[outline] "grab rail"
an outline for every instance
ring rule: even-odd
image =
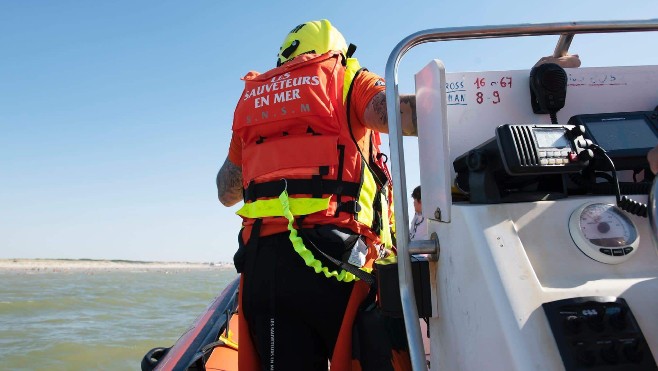
[[[561,57],[567,55],[570,45],[575,35],[572,33],[568,33],[566,34],[562,34],[559,39],[553,54],[554,57]]]
[[[433,29],[417,32],[408,36],[398,43],[391,53],[387,62],[385,76],[387,84],[386,95],[392,175],[394,187],[394,202],[401,211],[396,216],[396,227],[400,292],[412,366],[413,370],[427,370],[413,287],[409,243],[409,219],[407,213],[407,193],[405,180],[404,155],[403,147],[397,72],[399,63],[403,55],[412,48],[427,42],[546,35],[562,35],[554,52],[554,57],[566,54],[574,34],[635,32],[646,31],[658,31],[658,19],[637,21],[593,22],[581,22],[509,25],[476,27],[464,27]],[[655,213],[654,207],[651,213]]]

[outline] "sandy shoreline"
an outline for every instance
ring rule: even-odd
[[[178,262],[150,262],[119,260],[57,259],[0,259],[0,272],[35,273],[43,272],[100,271],[117,271],[121,270],[142,271],[161,271],[165,272],[174,271],[205,270],[233,269],[233,265],[228,263],[200,263]]]

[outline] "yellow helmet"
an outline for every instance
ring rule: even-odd
[[[278,66],[301,54],[310,53],[322,54],[332,50],[340,50],[346,55],[348,50],[348,46],[342,34],[335,28],[331,24],[327,19],[316,21],[310,21],[299,25],[289,32],[284,40],[279,50],[277,64]]]

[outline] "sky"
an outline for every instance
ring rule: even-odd
[[[118,259],[150,261],[232,262],[241,219],[235,214],[240,204],[226,209],[216,199],[215,176],[227,154],[234,108],[242,89],[241,77],[250,70],[263,72],[273,67],[280,43],[291,28],[307,20],[328,18],[358,50],[355,55],[363,66],[383,76],[390,52],[405,37],[420,30],[449,27],[578,21],[602,21],[658,18],[658,0],[631,0],[623,3],[607,0],[550,1],[546,2],[512,0],[484,1],[469,0],[451,1],[280,1],[160,0],[70,1],[0,0],[0,258]],[[414,93],[413,74],[434,58],[443,60],[448,71],[470,71],[528,69],[541,57],[552,53],[558,36],[423,44],[405,55],[399,67],[400,93]],[[657,64],[656,33],[576,37],[569,50],[580,55],[584,66]],[[409,192],[420,182],[416,138],[404,138],[406,185]],[[389,152],[386,136],[383,151]]]

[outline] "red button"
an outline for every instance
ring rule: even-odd
[[[570,162],[576,162],[578,159],[578,157],[576,153],[574,152],[569,152],[569,153],[568,157]]]

